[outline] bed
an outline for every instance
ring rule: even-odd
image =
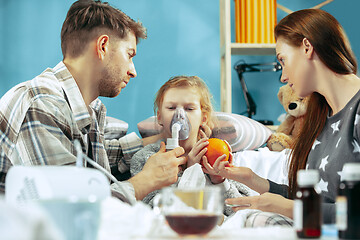
[[[266,147],[266,143],[272,132],[270,128],[250,118],[237,114],[220,112],[216,112],[215,115],[218,120],[218,126],[213,131],[212,137],[215,137],[227,140],[232,147],[234,159],[234,165],[248,167],[261,177],[269,179],[277,183],[284,184],[288,183],[287,175],[288,169],[287,162],[290,154],[288,148],[280,152],[271,151]],[[119,138],[127,133],[128,125],[126,122],[112,117],[106,117],[105,139]],[[141,137],[145,138],[159,133],[162,127],[156,121],[156,116],[151,116],[137,124],[138,129]]]

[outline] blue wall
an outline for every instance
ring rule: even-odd
[[[119,118],[129,123],[129,131],[137,131],[136,124],[153,114],[153,100],[156,92],[162,84],[172,76],[181,74],[190,75],[197,75],[205,80],[214,96],[216,110],[220,111],[220,79],[219,30],[219,0],[108,0],[111,4],[122,10],[134,19],[141,21],[148,30],[148,39],[141,41],[138,47],[138,54],[134,60],[138,77],[132,80],[119,96],[113,99],[101,98],[108,109],[108,115]],[[14,0],[10,1],[0,0],[0,62],[1,82],[0,96],[17,83],[31,79],[40,73],[46,68],[55,66],[62,58],[60,46],[60,30],[67,11],[73,1],[65,0]],[[257,105],[257,112],[254,119],[268,119],[277,122],[277,117],[284,111],[276,96],[278,89],[281,85],[279,78],[280,73],[246,73],[245,77],[249,90]],[[345,28],[356,55],[360,56],[360,34],[356,23],[360,0],[336,0],[322,8],[335,16]],[[238,78],[233,70],[233,113],[240,113],[246,110]],[[278,0],[279,3],[293,10],[312,7],[323,0]],[[232,56],[232,64],[239,60],[244,60],[249,63],[257,63],[274,61],[274,56]],[[278,9],[278,21],[287,14]]]

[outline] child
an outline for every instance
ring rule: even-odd
[[[215,123],[213,115],[213,108],[211,102],[211,95],[206,85],[203,80],[196,76],[178,76],[170,79],[161,87],[157,93],[154,105],[154,111],[157,117],[157,121],[163,128],[161,135],[163,141],[172,137],[170,126],[175,111],[180,108],[184,109],[189,120],[191,127],[189,137],[185,140],[179,140],[179,145],[184,148],[187,159],[186,166],[182,166],[183,170],[197,163],[200,163],[206,151],[206,146],[208,145],[207,138],[201,126],[205,124],[212,127]],[[160,147],[160,142],[148,145],[134,155],[131,161],[130,168],[131,175],[135,175],[141,171],[146,162],[149,157],[159,151]],[[207,179],[213,184],[223,184],[225,191],[225,197],[228,198],[237,196],[248,195],[248,192],[245,186],[236,182],[228,182],[224,178],[217,175],[209,174]],[[152,204],[151,201],[158,191],[153,191],[142,200],[146,203]],[[225,215],[230,215],[232,212],[231,208],[225,208]],[[178,177],[180,178],[183,172],[181,170]],[[176,186],[180,179],[174,185]],[[208,173],[210,171],[204,170]]]

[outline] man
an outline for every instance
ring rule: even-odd
[[[133,133],[122,138],[109,141],[104,139],[104,131],[106,108],[97,97],[116,97],[132,78],[136,77],[136,71],[132,60],[136,53],[136,46],[140,38],[146,39],[146,29],[139,23],[134,21],[121,11],[101,2],[88,0],[75,2],[70,8],[62,27],[61,36],[61,44],[64,60],[51,69],[47,69],[41,74],[30,81],[19,84],[6,93],[0,101],[0,139],[1,143],[0,160],[0,190],[5,191],[5,178],[9,168],[13,165],[65,165],[74,164],[76,160],[76,152],[73,144],[75,139],[80,141],[83,152],[109,171],[111,167],[117,169],[126,169],[126,163],[136,151],[154,139],[140,139]],[[149,159],[142,172],[130,179],[124,185],[133,192],[133,196],[139,200],[151,192],[176,182],[179,166],[187,161],[181,156],[185,151],[180,147],[166,153],[163,145],[161,150]]]

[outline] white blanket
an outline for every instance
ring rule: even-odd
[[[286,149],[280,152],[270,151],[266,146],[257,150],[247,150],[233,153],[233,164],[236,166],[248,167],[249,168],[258,175],[262,177],[270,180],[277,183],[282,184],[288,184],[288,158],[290,154],[290,150]]]

